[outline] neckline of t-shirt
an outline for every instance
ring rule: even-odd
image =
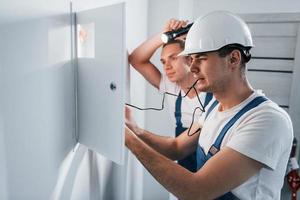
[[[178,96],[180,91],[181,92],[181,96],[183,97],[187,94],[180,88],[179,89]],[[184,97],[187,98],[188,100],[192,100],[197,99],[197,94],[192,98],[191,98],[188,96]],[[200,99],[201,99],[201,93],[203,92],[199,92],[198,94]]]
[[[234,112],[238,110],[239,110],[239,108],[243,107],[256,97],[258,96],[262,96],[264,94],[260,94],[258,91],[254,90],[252,94],[247,98],[243,101],[237,105],[236,105],[233,107],[229,109],[223,111],[219,111],[219,107],[220,105],[217,106],[217,112],[220,114],[224,114],[225,116],[225,114]]]

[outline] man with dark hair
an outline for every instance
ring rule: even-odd
[[[196,92],[192,89],[184,99],[183,97],[196,80],[190,71],[189,66],[190,57],[177,56],[184,48],[184,40],[177,38],[168,42],[164,45],[161,39],[161,34],[165,32],[178,29],[186,25],[186,22],[172,19],[165,24],[163,31],[148,39],[139,46],[130,54],[129,59],[130,64],[141,74],[143,75],[145,79],[162,93],[166,92],[178,95],[178,97],[168,96],[167,99],[168,106],[172,116],[175,116],[176,127],[175,136],[178,136],[189,127],[192,121],[193,112],[195,108],[200,106]],[[178,163],[190,171],[195,172],[196,170],[196,153],[191,151],[191,154],[186,157],[179,160]],[[150,60],[154,53],[162,46],[160,60],[163,66],[164,73],[161,73],[155,65]],[[205,100],[205,93],[201,93],[199,98],[204,102]],[[200,119],[201,112],[196,112],[195,120]],[[152,138],[155,137],[159,138],[162,136],[152,135],[148,136]],[[210,101],[209,95],[206,99],[206,104]]]
[[[248,200],[280,200],[280,195],[293,138],[293,129],[289,115],[277,105],[258,91],[253,89],[247,79],[245,68],[250,58],[249,50],[254,46],[249,28],[243,20],[234,14],[224,11],[214,11],[197,19],[189,31],[186,40],[184,51],[178,55],[187,55],[191,58],[190,70],[198,81],[196,86],[199,91],[213,93],[215,99],[210,102],[205,113],[196,125],[192,126],[192,132],[198,130],[197,134],[190,136],[186,132],[174,139],[149,140],[147,131],[138,128],[131,116],[130,111],[126,107],[126,117],[125,140],[126,146],[130,149],[153,176],[169,191],[182,200],[218,199],[227,200],[239,199]],[[186,155],[197,150],[197,172],[192,173],[171,162]]]

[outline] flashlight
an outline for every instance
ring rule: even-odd
[[[181,28],[180,28],[176,30],[166,32],[161,35],[161,40],[165,43],[169,42],[170,41],[187,33],[193,24],[194,23],[191,23],[186,26]]]

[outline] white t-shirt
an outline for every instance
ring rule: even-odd
[[[193,98],[189,98],[187,95],[186,97],[182,98],[181,106],[181,110],[182,114],[181,121],[183,125],[183,127],[187,127],[186,128],[190,127],[192,120],[192,116],[195,108],[200,106],[199,102],[196,96]],[[181,89],[181,95],[182,97],[186,95],[184,91],[175,83],[171,82],[165,75],[162,75],[162,76],[159,87],[159,92],[163,94],[165,92],[167,92],[178,95]],[[166,99],[167,105],[168,108],[172,119],[173,119],[175,125],[176,122],[174,114],[175,110],[175,105],[177,97],[175,96],[166,95]],[[194,122],[200,121],[199,120],[199,119],[202,113],[198,108],[195,114],[195,116]],[[206,93],[201,92],[203,93],[198,93],[202,104],[204,104]]]
[[[270,100],[268,100],[242,115],[228,131],[223,140],[221,145],[221,149],[227,146],[247,156],[266,165],[254,176],[236,188],[231,192],[240,199],[245,200],[279,200],[287,164],[292,144],[293,134],[292,122],[288,114],[276,104]],[[263,95],[256,91],[244,101],[238,105],[230,109],[221,112],[218,110],[219,104],[215,107],[204,122],[204,115],[200,120],[200,125],[203,125],[199,139],[199,144],[204,150],[206,154],[211,146],[215,141],[221,130],[232,117],[248,103],[256,97]],[[214,101],[213,99],[207,107],[208,109]]]

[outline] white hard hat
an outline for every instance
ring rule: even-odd
[[[215,11],[208,14],[198,18],[190,29],[187,35],[185,45],[184,51],[178,55],[187,55],[197,53],[213,51],[217,50],[227,45],[232,44],[238,44],[244,47],[253,47],[252,37],[249,29],[246,23],[239,17],[227,11]]]

